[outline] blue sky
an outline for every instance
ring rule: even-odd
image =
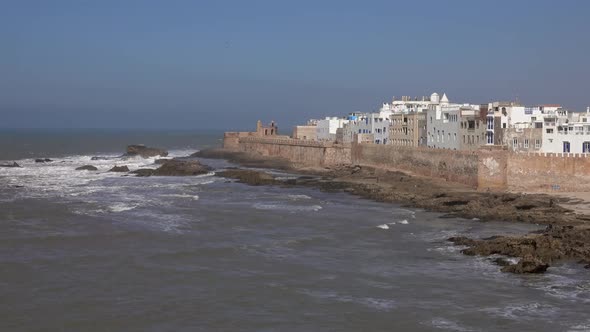
[[[428,95],[434,91],[447,93],[452,101],[482,103],[494,100],[520,100],[526,104],[558,103],[580,112],[589,104],[590,1],[380,1],[184,1],[176,0],[60,1],[0,0],[0,127],[210,128],[227,129],[248,128],[259,118],[265,121],[274,120],[287,127],[312,117],[374,110],[395,95]]]

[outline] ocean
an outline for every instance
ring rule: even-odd
[[[115,165],[126,165],[131,169],[156,167],[153,157],[91,161],[92,156],[120,157],[128,144],[143,144],[169,149],[171,156],[186,156],[198,150],[220,145],[221,132],[106,130],[0,130],[0,163],[16,161],[23,168],[0,168],[0,331],[586,331],[590,331],[590,274],[575,261],[554,265],[544,275],[516,275],[502,273],[490,258],[465,256],[446,239],[452,236],[482,237],[500,234],[521,234],[544,226],[448,218],[435,213],[367,200],[345,193],[324,193],[312,188],[252,187],[209,174],[193,177],[158,177],[140,178],[106,171]],[[224,160],[200,160],[218,170],[233,166]],[[91,164],[99,171],[75,171],[76,167]],[[52,158],[50,163],[35,163],[35,158]],[[274,171],[279,176],[297,176]]]

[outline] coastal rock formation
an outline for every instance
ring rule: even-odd
[[[156,170],[152,169],[140,169],[130,172],[138,177],[147,177],[151,176],[154,172]]]
[[[50,162],[54,161],[48,158],[38,158],[40,159],[35,159],[36,164],[37,163],[42,163]]]
[[[253,170],[237,169],[229,169],[229,170],[218,172],[214,175],[221,177],[229,178],[238,180],[238,182],[256,186],[263,185],[268,185],[277,183],[273,176],[267,173]]]
[[[11,163],[13,164],[0,164],[0,167],[11,168],[17,168],[21,167],[20,165],[15,162]]]
[[[501,271],[519,273],[540,273],[545,271],[549,265],[555,261],[565,259],[574,259],[580,261],[590,261],[590,226],[559,226],[549,225],[544,231],[529,234],[522,236],[496,236],[484,239],[472,239],[465,237],[454,237],[447,239],[457,245],[469,246],[460,252],[464,254],[486,256],[497,254],[522,258],[519,263],[504,267]]]
[[[94,166],[90,165],[86,165],[79,167],[74,170],[82,170],[95,171],[99,170]]]
[[[128,166],[124,165],[125,166],[115,166],[108,171],[110,172],[129,172],[129,170]]]
[[[166,159],[162,158],[160,159],[156,159],[154,162],[154,164],[161,165],[171,160],[172,159]]]
[[[170,159],[163,163],[159,168],[155,169],[139,169],[130,173],[135,174],[139,177],[156,176],[191,176],[204,174],[209,172],[211,168],[198,162],[194,160],[188,160]]]
[[[502,268],[502,272],[508,272],[521,274],[526,273],[543,273],[548,269],[549,265],[534,257],[529,255],[521,259],[517,264],[508,265]]]
[[[167,151],[162,149],[147,147],[143,145],[129,145],[127,148],[125,156],[142,156],[140,157],[146,158],[158,156],[162,156],[164,157],[168,155]]]
[[[152,175],[157,176],[191,176],[203,174],[208,173],[211,169],[207,166],[202,164],[197,161],[193,160],[187,160],[171,159],[171,160],[164,162],[158,169],[154,170]]]

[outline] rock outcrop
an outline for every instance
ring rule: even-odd
[[[95,171],[99,170],[94,166],[90,165],[86,165],[76,168],[76,170],[82,170]]]
[[[21,167],[20,165],[15,162],[11,163],[13,164],[0,164],[0,167],[11,168],[17,168]]]
[[[110,172],[129,172],[129,170],[128,166],[124,165],[125,166],[115,166],[108,171]]]
[[[48,158],[37,158],[39,159],[35,159],[36,164],[37,163],[42,163],[50,162],[54,161]]]
[[[521,274],[526,273],[543,273],[548,269],[549,265],[531,255],[528,255],[520,260],[517,264],[514,264],[506,266],[501,269],[504,272],[508,272]]]
[[[130,172],[138,177],[147,177],[152,176],[155,170],[153,169],[140,169]]]
[[[207,173],[212,169],[207,166],[202,164],[195,160],[187,160],[171,159],[171,160],[164,162],[158,169],[154,170],[152,175],[157,176],[191,176],[203,174]]]
[[[242,169],[229,169],[224,171],[218,172],[214,175],[221,177],[229,178],[238,180],[238,182],[256,186],[263,185],[268,185],[280,183],[271,175],[267,173],[259,171]]]
[[[163,159],[156,159],[154,162],[154,164],[161,165],[173,159],[165,159],[161,158]]]
[[[521,257],[521,262],[504,267],[502,271],[517,273],[542,273],[555,261],[566,259],[571,259],[586,262],[590,261],[590,227],[584,226],[559,226],[549,225],[545,230],[521,236],[496,236],[484,239],[472,239],[465,237],[453,237],[448,240],[457,245],[463,245],[469,247],[461,251],[464,254],[486,256],[497,254],[513,257]]]
[[[168,155],[167,151],[162,149],[156,148],[147,147],[143,145],[129,145],[127,148],[125,156],[140,156],[144,158],[146,158],[158,156],[162,156],[164,157]]]

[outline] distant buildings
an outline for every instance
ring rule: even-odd
[[[329,141],[345,144],[355,143],[366,144],[393,145],[411,147],[424,147],[454,150],[476,150],[484,146],[503,146],[515,152],[580,153],[590,153],[590,108],[584,113],[573,113],[555,104],[548,104],[527,107],[517,102],[493,102],[485,104],[451,103],[446,94],[433,93],[428,97],[415,97],[403,96],[398,100],[394,97],[390,103],[384,103],[378,112],[356,112],[344,117],[327,117],[321,120],[311,120],[305,125],[294,127],[293,138],[310,140]]]

